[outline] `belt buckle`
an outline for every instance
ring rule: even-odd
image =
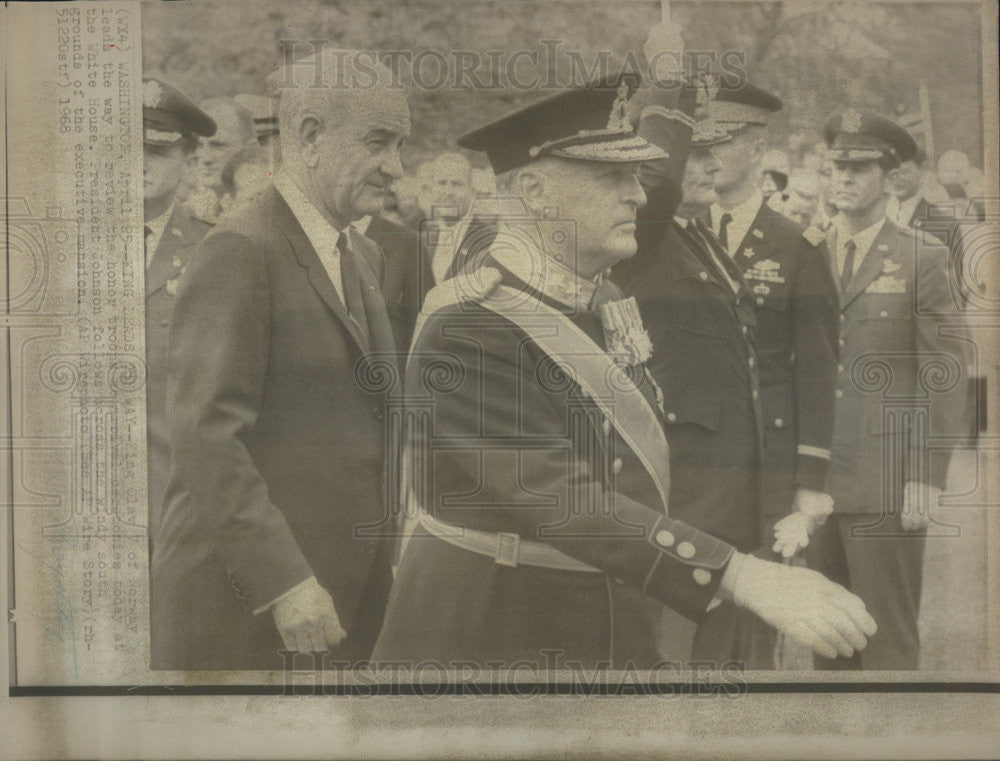
[[[508,533],[500,532],[498,535],[498,541],[495,556],[495,563],[510,567],[516,567],[518,564],[517,560],[518,556],[520,536],[515,533]]]

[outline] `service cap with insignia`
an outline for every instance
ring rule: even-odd
[[[852,108],[829,117],[824,124],[823,132],[827,147],[826,156],[833,161],[857,162],[872,161],[887,158],[897,163],[908,161],[916,155],[919,147],[907,131],[891,120],[876,113]]]
[[[242,93],[237,95],[233,99],[241,106],[247,109],[252,115],[255,132],[258,139],[278,135],[277,99],[266,96]]]
[[[216,130],[216,123],[185,94],[177,88],[163,80],[146,76],[143,80],[143,140],[144,144],[164,146],[172,145],[184,138],[196,135],[207,137],[214,135]]]
[[[778,97],[757,86],[745,81],[729,85],[723,80],[715,97],[704,105],[704,113],[730,132],[734,132],[748,125],[767,125],[771,114],[782,109],[783,103]]]
[[[551,156],[590,161],[623,163],[649,161],[666,157],[666,153],[635,134],[626,112],[626,103],[640,81],[638,74],[626,71],[615,75],[602,77],[584,85],[559,92],[463,135],[458,140],[459,145],[467,149],[485,151],[493,170],[497,174],[522,166],[541,156]]]

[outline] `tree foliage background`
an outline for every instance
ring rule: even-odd
[[[792,0],[788,2],[671,2],[672,17],[684,27],[688,51],[738,51],[752,80],[780,94],[786,104],[772,132],[776,147],[819,140],[819,125],[831,112],[849,105],[874,109],[892,116],[919,111],[918,86],[923,80],[929,99],[936,154],[952,148],[967,152],[973,164],[982,165],[982,54],[979,3],[954,1],[909,3],[837,2],[830,0]],[[281,40],[299,42],[295,52],[308,53],[311,40],[329,40],[332,46],[385,51],[438,51],[451,63],[457,51],[538,51],[540,69],[547,69],[542,40],[558,41],[555,68],[564,74],[572,65],[568,51],[576,51],[589,63],[605,50],[613,61],[622,61],[630,50],[638,55],[649,27],[660,20],[660,3],[654,0],[453,0],[190,0],[142,4],[144,71],[167,78],[198,100],[214,95],[266,92],[265,78],[282,60]],[[407,169],[443,150],[453,149],[457,135],[540,95],[537,91],[509,88],[454,87],[457,75],[444,87],[416,88],[403,69],[402,83],[409,86],[414,132],[405,158]],[[504,73],[486,58],[474,73],[482,82],[498,82]],[[443,59],[427,57],[424,81],[437,79],[433,64]],[[541,80],[553,71],[539,70]]]

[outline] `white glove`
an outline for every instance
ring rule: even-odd
[[[938,505],[942,490],[938,487],[918,482],[910,482],[905,483],[901,516],[902,528],[907,531],[916,531],[924,529],[930,524],[930,510]]]
[[[819,526],[824,524],[828,516],[833,510],[833,499],[825,493],[799,487],[793,500],[794,512],[778,521],[774,527],[775,541],[772,550],[786,558],[792,558],[801,548],[808,546],[809,538]]]
[[[275,623],[287,650],[301,653],[320,652],[336,646],[346,637],[346,632],[342,629],[331,596],[314,578],[274,604],[272,610]]]
[[[732,582],[732,599],[735,604],[751,611],[780,632],[792,637],[818,654],[828,658],[839,656],[850,657],[867,646],[867,638],[875,634],[877,626],[860,598],[813,570],[761,560],[752,556],[736,553],[730,563],[741,563],[735,570],[735,578]],[[728,568],[720,592],[730,584]]]
[[[677,24],[670,22],[657,24],[651,28],[643,49],[654,83],[663,83],[680,78],[684,71],[683,59],[685,50],[681,27]]]

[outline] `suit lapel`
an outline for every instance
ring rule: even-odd
[[[841,301],[841,309],[845,308],[865,290],[879,274],[882,270],[885,249],[880,250],[880,245],[885,246],[895,230],[893,223],[887,218],[853,277],[850,281]]]
[[[290,242],[299,265],[306,269],[310,284],[330,310],[343,325],[364,353],[369,350],[367,338],[349,316],[347,309],[333,285],[318,255],[284,199],[273,186],[270,191],[273,195],[272,202],[272,219]]]

